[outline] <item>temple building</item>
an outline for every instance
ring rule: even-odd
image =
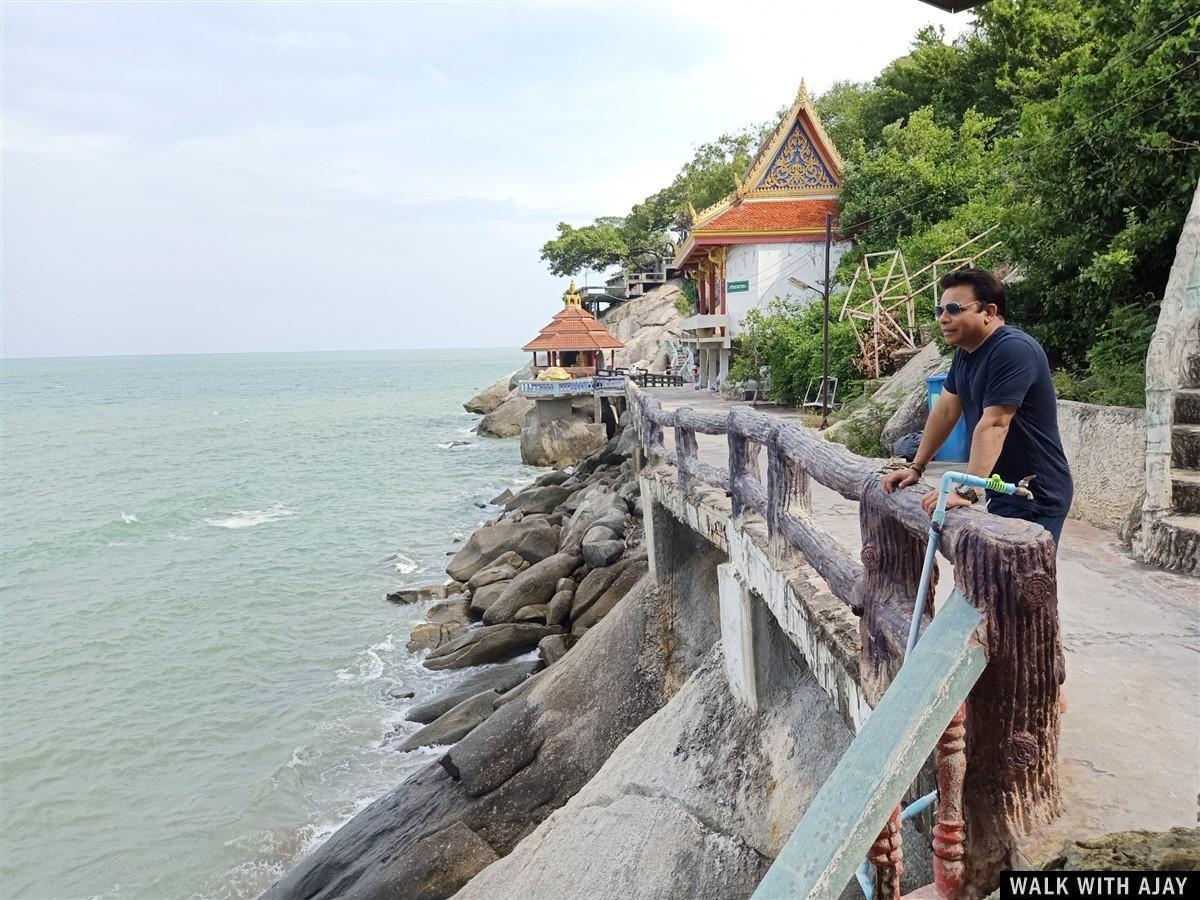
[[[694,214],[692,231],[680,247],[672,266],[687,272],[698,286],[698,311],[681,323],[684,344],[692,349],[702,386],[725,380],[743,319],[752,308],[765,308],[775,297],[808,300],[817,298],[824,278],[824,248],[826,213],[833,213],[834,230],[830,269],[835,269],[842,254],[852,245],[837,234],[843,161],[822,126],[803,83],[794,102],[770,136],[762,144],[734,192],[717,203]]]
[[[615,351],[624,347],[623,343],[612,336],[600,322],[582,306],[582,300],[573,280],[563,297],[564,309],[555,315],[548,325],[544,327],[536,338],[524,346],[523,350],[533,353],[533,370],[536,375],[552,367],[560,368],[573,378],[590,378],[603,368],[611,368],[615,360]],[[605,359],[605,351],[611,351],[607,366]]]

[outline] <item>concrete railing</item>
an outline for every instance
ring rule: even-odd
[[[1055,545],[1041,527],[972,510],[957,510],[946,520],[938,550],[953,564],[956,588],[982,618],[975,635],[987,662],[962,711],[938,746],[940,797],[934,835],[935,871],[942,896],[979,896],[995,887],[1002,869],[1014,867],[1020,839],[1061,814],[1057,753],[1059,729],[1058,688],[1064,677],[1057,608]],[[818,432],[740,407],[723,414],[663,409],[659,401],[630,384],[626,391],[648,468],[665,463],[675,467],[679,490],[686,494],[701,483],[727,491],[733,522],[759,519],[766,525],[768,558],[780,571],[806,561],[859,618],[859,684],[870,706],[878,705],[901,666],[930,526],[919,488],[884,494],[877,464],[823,438]],[[810,477],[859,505],[862,551],[856,559],[811,519]],[[726,436],[726,465],[719,467],[700,460],[697,434]],[[897,860],[885,862],[875,880],[882,889],[898,891]],[[921,613],[927,624],[933,613],[931,598]],[[666,447],[666,430],[673,431],[674,451]],[[898,849],[899,833],[886,837]]]

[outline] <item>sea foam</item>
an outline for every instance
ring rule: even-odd
[[[277,503],[272,505],[265,510],[249,510],[237,511],[224,518],[205,519],[206,523],[211,526],[232,529],[251,527],[262,524],[275,521],[295,515],[294,511],[288,509],[282,504]]]

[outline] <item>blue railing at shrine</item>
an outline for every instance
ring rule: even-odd
[[[619,393],[625,391],[626,375],[603,375],[589,378],[577,378],[560,381],[545,381],[527,380],[519,382],[519,389],[522,396],[533,398],[553,398],[586,395],[598,392],[612,392]]]

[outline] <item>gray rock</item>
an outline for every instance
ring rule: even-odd
[[[534,402],[513,391],[504,402],[482,419],[476,429],[477,433],[482,436],[505,438],[522,435],[522,425],[528,412],[533,410]]]
[[[599,898],[749,898],[852,739],[806,666],[784,666],[757,716],[735,700],[726,682],[719,648],[712,648],[705,661],[669,703],[620,746],[574,799],[523,839],[514,850],[483,870],[456,895],[454,900],[490,900],[510,896],[580,900]],[[904,842],[905,868],[929,853],[927,837]],[[589,647],[579,645],[542,677],[567,667]],[[838,898],[841,885],[820,893],[823,898]]]
[[[509,659],[536,646],[542,637],[559,632],[560,628],[524,623],[502,623],[473,629],[432,651],[422,664],[427,668],[437,670],[460,668]]]
[[[416,652],[427,649],[432,650],[454,639],[466,631],[466,625],[460,622],[438,623],[425,622],[414,626],[405,648],[410,652]]]
[[[570,617],[572,621],[580,617],[602,595],[621,573],[623,566],[616,566],[593,569],[580,583],[573,600],[570,612]]]
[[[494,603],[489,606],[484,614],[484,620],[488,625],[511,621],[518,610],[526,606],[545,603],[552,597],[559,579],[569,574],[579,563],[579,557],[568,553],[558,553],[534,565],[509,582],[504,594]]]
[[[394,699],[409,699],[415,697],[415,691],[403,685],[396,685],[388,690],[388,696]]]
[[[519,370],[511,376],[508,382],[508,386],[510,391],[517,389],[520,381],[525,380],[531,380],[533,377],[532,367],[528,365]]]
[[[510,376],[506,376],[482,391],[463,405],[467,412],[482,415],[489,414],[499,407],[508,397],[512,389],[509,386]]]
[[[533,622],[541,624],[546,624],[546,617],[548,609],[548,604],[534,604],[521,609],[514,615],[514,621],[519,622]]]
[[[596,522],[619,515],[623,518],[627,511],[627,505],[615,494],[598,486],[589,490],[562,530],[559,547],[564,551],[579,546],[587,532]]]
[[[491,526],[477,529],[462,548],[458,550],[447,566],[447,572],[455,581],[466,582],[481,569],[490,564],[505,552],[512,551],[531,562],[541,561],[557,551],[559,529],[541,521],[535,521],[527,524],[501,522]]]
[[[497,561],[473,575],[467,584],[468,591],[474,592],[487,585],[502,581],[510,580],[518,575],[518,570],[511,564],[507,562],[501,563]]]
[[[599,524],[594,524],[586,533],[582,542],[585,546],[590,543],[618,540],[623,537],[623,528],[619,531],[607,527]]]
[[[619,511],[614,511],[613,513],[597,520],[592,527],[595,528],[605,528],[613,532],[615,538],[619,539],[625,534],[625,523],[626,515]]]
[[[397,870],[405,873],[403,896],[426,898],[449,897],[474,874],[497,860],[498,856],[486,842],[460,821],[448,827],[420,839],[404,854],[390,862]],[[334,896],[350,898],[335,888]],[[394,891],[386,894],[392,897],[398,896]]]
[[[517,662],[487,667],[466,677],[454,687],[440,693],[430,700],[415,706],[405,714],[406,720],[426,724],[432,722],[449,710],[465,700],[488,689],[498,696],[521,683],[533,673],[535,662]]]
[[[625,568],[600,597],[577,617],[572,618],[572,633],[579,637],[586,630],[598,622],[613,609],[616,605],[641,579],[648,572],[648,566],[645,560],[637,560]]]
[[[564,470],[556,470],[547,473],[539,477],[534,483],[539,486],[548,486],[561,485],[572,477]]]
[[[478,618],[484,616],[489,607],[501,598],[512,580],[492,583],[477,590],[471,597],[469,610],[472,615]]]
[[[503,506],[514,496],[512,491],[510,489],[506,489],[491,500],[489,504],[497,506]]]
[[[506,505],[506,509],[519,509],[527,514],[536,513],[550,513],[571,494],[570,490],[560,486],[552,485],[548,486],[528,488],[515,496]]]
[[[565,626],[569,618],[574,592],[559,591],[552,598],[546,609],[545,620],[547,625]]]
[[[461,592],[463,588],[463,584],[453,581],[447,584],[434,584],[417,587],[400,589],[387,594],[386,599],[390,602],[403,605],[419,602],[442,599]]]
[[[640,498],[640,484],[635,478],[621,485],[617,492],[619,496],[627,503],[631,503],[636,499]]]
[[[881,433],[880,442],[885,449],[891,451],[896,441],[901,437],[912,432],[919,432],[923,431],[928,415],[927,386],[923,383],[914,388],[900,403],[896,410],[888,420]]]
[[[625,550],[625,545],[623,540],[610,540],[586,542],[582,546],[583,558],[588,564],[595,567],[609,566],[621,557]]]
[[[625,427],[620,434],[616,450],[617,454],[625,458],[632,457],[639,442],[635,428],[630,427]]]
[[[562,468],[589,454],[605,443],[606,435],[603,424],[590,424],[574,416],[542,422],[533,409],[524,419],[524,427],[518,429],[521,437],[521,453],[523,462],[529,465]]]
[[[548,667],[562,658],[571,648],[575,643],[577,639],[569,634],[547,636],[540,641],[538,646],[539,656],[545,666]]]
[[[566,592],[573,594],[577,587],[576,582],[571,578],[565,577],[559,579],[555,586],[556,593],[562,592]]]
[[[399,752],[406,752],[427,746],[454,744],[473,730],[490,716],[494,711],[494,705],[497,695],[495,691],[485,690],[467,699],[450,709],[431,723],[423,727],[396,747]]]

